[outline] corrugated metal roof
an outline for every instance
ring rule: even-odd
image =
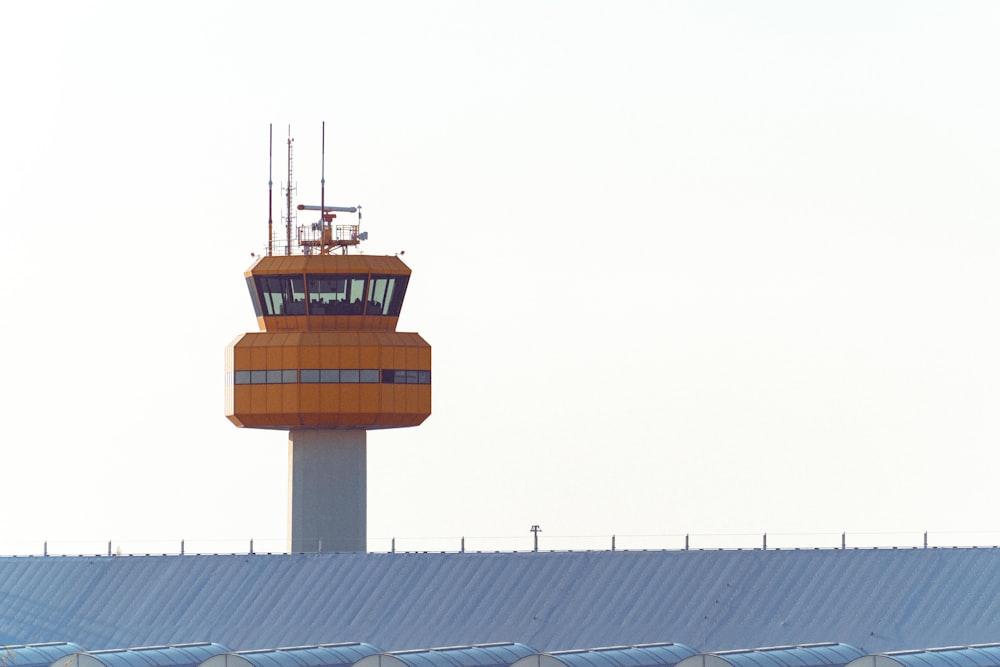
[[[60,658],[51,663],[51,667],[196,667],[211,657],[229,651],[227,647],[214,643],[199,642],[184,644],[103,650],[79,652],[67,657]]]
[[[236,650],[361,641],[389,649],[517,641],[542,651],[677,641],[700,651],[838,640],[870,653],[919,647],[978,644],[1000,640],[1000,549],[604,552],[460,554],[354,554],[0,558],[0,608],[17,612],[0,614],[0,643],[21,644],[67,640],[92,649],[212,640]]]
[[[677,667],[841,667],[865,654],[855,647],[839,643],[821,643],[819,644],[784,646],[712,652],[693,656],[680,662]]]
[[[528,655],[534,654],[535,650],[523,644],[507,642],[489,644],[406,650],[385,653],[369,656],[355,663],[354,667],[508,667],[519,659]]]
[[[367,656],[382,652],[378,648],[366,643],[351,642],[345,643],[276,648],[226,653],[214,656],[201,663],[200,667],[347,667]]]
[[[851,667],[1000,667],[1000,644],[993,643],[971,646],[957,646],[924,650],[915,650],[883,653],[865,656],[848,663]]]
[[[558,651],[532,655],[517,661],[511,667],[671,667],[685,658],[695,655],[696,651],[689,647],[674,643],[655,643],[651,644]]]
[[[22,645],[0,646],[0,665],[7,667],[48,667],[59,659],[84,650],[81,646],[74,643],[64,642],[50,642],[45,643]]]

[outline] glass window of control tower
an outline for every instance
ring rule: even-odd
[[[372,276],[369,284],[368,299],[366,315],[381,315],[398,316],[400,312],[403,298],[407,283],[408,276]]]
[[[322,275],[310,274],[305,277],[309,296],[309,311],[311,315],[359,315],[363,313],[367,275]]]
[[[264,315],[306,315],[306,308],[303,275],[267,275],[257,277],[257,285],[260,305]]]

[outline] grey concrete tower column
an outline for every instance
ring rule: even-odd
[[[366,503],[366,430],[309,430],[303,429],[289,431],[289,460],[288,549],[292,552],[365,552],[367,548]]]

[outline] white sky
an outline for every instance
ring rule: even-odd
[[[839,534],[890,533],[893,544],[969,530],[999,533],[994,475],[998,462],[1000,219],[1000,5],[992,2],[316,2],[82,3],[61,0],[8,6],[0,29],[3,147],[0,178],[4,220],[4,373],[0,552],[39,550],[38,543],[167,541],[256,540],[280,550],[286,532],[286,434],[235,428],[223,416],[223,350],[240,333],[257,329],[242,273],[266,242],[269,123],[275,123],[275,219],[286,178],[284,138],[292,125],[299,202],[318,203],[320,123],[327,122],[327,203],[364,206],[369,254],[403,251],[413,274],[399,329],[419,332],[434,348],[434,413],[421,428],[369,433],[369,548],[456,546],[463,534],[472,548],[525,548],[536,523],[551,547],[618,534],[621,548],[652,534],[658,546],[676,546],[678,535],[794,534],[791,543],[839,543]]]

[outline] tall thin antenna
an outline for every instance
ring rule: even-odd
[[[267,253],[269,257],[273,254],[273,199],[272,195],[273,183],[273,123],[269,125],[269,166],[268,195],[269,202],[268,205],[269,210],[268,221],[268,244]]]
[[[321,218],[324,229],[325,229],[328,223],[326,222],[325,199],[325,120],[322,124],[321,151],[321,202],[320,206]]]
[[[285,255],[291,255],[291,236],[293,220],[293,187],[292,183],[293,175],[293,139],[291,136],[290,124],[288,130],[287,148],[288,176],[286,191],[286,203],[287,207],[286,218],[286,238]]]

